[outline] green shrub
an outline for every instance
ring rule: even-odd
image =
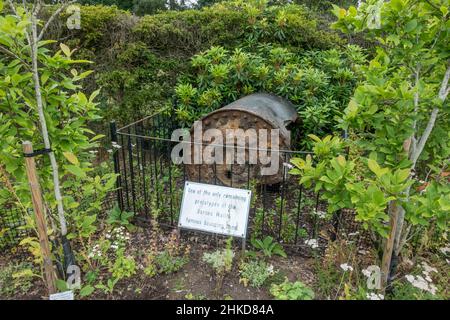
[[[290,282],[286,279],[283,283],[278,285],[274,284],[271,286],[270,293],[274,296],[276,300],[310,300],[314,299],[314,292],[300,281],[297,281],[293,283]]]
[[[65,23],[68,15],[63,13],[51,30],[49,37],[56,39],[64,38],[69,47],[77,48],[74,54],[77,58],[93,60],[97,78],[86,80],[84,87],[93,91],[98,86],[102,87],[100,106],[107,121],[113,119],[126,123],[149,114],[158,109],[171,103],[178,77],[183,74],[190,75],[188,60],[196,54],[213,46],[220,46],[231,49],[241,46],[254,49],[261,44],[271,43],[275,46],[288,47],[295,51],[307,49],[328,49],[338,46],[343,42],[336,33],[323,26],[318,16],[305,7],[297,5],[277,6],[269,6],[261,1],[229,1],[206,7],[200,10],[167,11],[152,15],[137,17],[116,7],[104,6],[81,6],[81,30],[67,30]],[[205,94],[202,104],[207,104],[218,92],[212,90]]]
[[[189,260],[187,256],[174,256],[170,255],[168,251],[164,251],[160,253],[155,257],[155,262],[158,267],[158,272],[161,273],[167,273],[167,274],[171,273],[176,272],[182,268]]]
[[[346,107],[358,79],[359,67],[366,59],[360,47],[350,45],[343,50],[308,51],[297,53],[282,47],[267,44],[260,45],[256,51],[250,51],[240,48],[229,50],[223,47],[213,47],[193,57],[191,61],[191,76],[181,78],[179,83],[175,90],[178,101],[177,113],[179,120],[183,123],[189,124],[204,115],[243,96],[257,92],[269,92],[289,99],[297,108],[301,121],[301,126],[296,130],[302,134],[296,140],[305,141],[304,136],[309,133],[322,134],[332,132],[336,127],[335,117]]]
[[[231,249],[226,248],[222,250],[217,250],[211,253],[207,253],[207,252],[203,254],[203,261],[211,265],[211,267],[215,270],[217,274],[222,275],[226,272],[231,271],[233,259],[235,254]]]
[[[33,281],[33,277],[37,277],[31,269],[33,266],[28,263],[24,263],[16,264],[10,263],[0,269],[0,299],[8,297],[15,297],[19,294],[26,294],[32,286]]]
[[[265,283],[274,273],[273,265],[269,265],[265,262],[261,260],[252,260],[250,261],[241,263],[240,268],[240,280],[245,286],[250,285],[250,286],[258,288],[265,284]]]
[[[265,257],[272,257],[272,255],[278,255],[282,257],[286,258],[287,256],[281,244],[275,242],[273,238],[269,236],[266,236],[263,240],[257,239],[251,239],[251,243],[253,247],[261,252],[262,252]]]
[[[117,257],[114,263],[114,264],[110,270],[111,273],[114,278],[119,279],[130,277],[136,273],[136,264],[134,258],[131,256],[125,256],[124,253],[124,249],[122,248],[118,250]]]

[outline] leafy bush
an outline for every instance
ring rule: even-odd
[[[448,202],[450,190],[446,175],[450,150],[448,135],[448,110],[444,107],[449,92],[448,81],[450,70],[448,63],[447,39],[449,30],[446,26],[448,10],[442,10],[430,3],[400,0],[387,2],[367,1],[357,8],[351,7],[347,10],[334,6],[334,13],[339,19],[333,26],[345,32],[367,32],[372,38],[387,44],[378,46],[376,55],[363,70],[364,80],[359,84],[339,121],[342,128],[350,132],[347,144],[347,158],[343,156],[344,149],[338,138],[326,137],[322,139],[315,137],[315,156],[291,160],[296,167],[291,173],[302,175],[300,182],[308,186],[314,186],[329,203],[328,210],[332,212],[344,208],[355,208],[357,221],[362,221],[365,228],[370,227],[383,237],[394,239],[394,254],[398,255],[410,238],[413,229],[419,232],[431,224],[439,228],[442,236],[448,228],[450,207]],[[398,231],[390,230],[386,223],[390,218],[396,219]],[[384,16],[382,21],[377,21],[377,14]]]
[[[215,292],[218,297],[223,284],[223,280],[226,274],[232,270],[233,265],[233,261],[235,254],[232,248],[232,243],[233,239],[231,236],[226,242],[225,248],[221,250],[217,250],[211,253],[205,252],[203,255],[202,260],[207,263],[210,264],[215,272],[216,284]]]
[[[172,273],[177,271],[181,269],[189,260],[187,256],[186,255],[180,256],[172,256],[168,251],[164,251],[164,252],[158,254],[155,258],[155,263],[157,267],[159,273]]]
[[[307,133],[322,134],[333,131],[336,127],[335,117],[345,108],[358,78],[358,68],[366,60],[361,48],[354,46],[348,46],[343,52],[334,49],[322,51],[309,51],[298,54],[285,48],[267,44],[259,46],[255,52],[240,48],[231,51],[224,48],[213,46],[208,50],[193,57],[191,61],[192,77],[183,77],[175,90],[178,102],[177,113],[179,120],[186,124],[190,124],[203,115],[221,107],[243,96],[257,92],[269,92],[289,99],[298,110],[302,124],[296,130],[302,134]],[[299,136],[296,141],[304,140]]]
[[[11,15],[7,12],[2,12],[0,19],[0,39],[8,53],[0,55],[0,123],[1,148],[0,153],[2,187],[5,181],[7,188],[0,188],[0,207],[13,202],[20,210],[28,211],[32,206],[22,147],[22,141],[31,141],[35,150],[42,149],[44,145],[41,133],[42,123],[44,117],[51,144],[51,148],[56,159],[52,162],[46,155],[37,161],[39,172],[40,183],[46,208],[51,217],[58,207],[58,212],[62,230],[67,216],[69,229],[68,238],[89,238],[96,229],[94,223],[106,196],[114,188],[116,175],[111,173],[103,174],[93,168],[94,156],[90,151],[98,147],[103,135],[97,135],[87,127],[92,122],[100,119],[98,104],[95,100],[99,93],[98,89],[89,95],[83,94],[81,82],[93,72],[80,67],[90,61],[74,59],[74,51],[65,44],[59,43],[53,52],[50,46],[56,41],[48,40],[40,40],[37,44],[39,48],[36,53],[39,67],[36,76],[40,78],[40,90],[36,90],[35,82],[30,71],[32,58],[29,48],[29,34],[30,14]],[[63,196],[61,202],[50,190],[54,189],[56,179],[62,182],[60,188]],[[27,238],[23,243],[33,250],[35,246],[34,239]],[[59,177],[53,177],[55,170],[55,161],[59,167]],[[27,227],[34,228],[33,219],[28,219]],[[43,105],[42,118],[39,114],[39,105]]]
[[[120,279],[132,276],[136,273],[136,264],[134,258],[131,256],[125,256],[124,253],[124,249],[122,248],[118,250],[116,259],[110,271],[115,279]]]
[[[274,284],[271,286],[270,293],[274,296],[276,300],[310,300],[314,299],[314,292],[309,288],[299,281],[292,283],[287,280],[281,284]]]
[[[119,8],[127,10],[132,8],[133,2],[136,0],[81,0],[77,1],[81,4],[86,5],[99,5],[99,4],[111,6],[118,6]]]
[[[162,250],[158,248],[158,237],[160,230],[155,220],[154,222],[152,238],[150,240],[151,247],[150,252],[146,255],[144,272],[147,276],[152,277],[158,274],[164,273],[167,274],[176,272],[189,262],[190,246],[188,245],[183,245],[179,240],[175,231],[171,233],[167,242]]]
[[[28,292],[32,285],[34,277],[40,277],[35,275],[31,269],[32,267],[30,264],[26,263],[15,264],[11,263],[1,268],[0,273],[0,297],[10,297],[15,296],[18,294],[24,294]]]
[[[250,286],[258,288],[262,286],[273,274],[274,276],[274,270],[272,265],[269,265],[265,262],[261,260],[252,260],[250,261],[241,263],[239,270],[240,276],[240,280],[246,287],[249,283]]]
[[[134,216],[134,212],[129,212],[121,211],[119,207],[119,206],[116,205],[110,212],[107,221],[107,223],[112,225],[115,226],[123,226],[129,229],[129,230],[134,229],[134,226],[131,224],[130,219]]]
[[[133,12],[138,15],[153,14],[159,11],[167,10],[166,5],[167,0],[134,0],[133,3]]]
[[[227,249],[218,250],[211,253],[207,252],[203,254],[202,260],[207,263],[211,265],[211,266],[216,272],[216,273],[221,275],[227,272],[231,271],[234,256],[234,252],[230,249],[226,248]]]
[[[255,48],[260,44],[271,43],[275,46],[289,47],[294,50],[311,49],[329,49],[341,44],[342,40],[332,31],[320,22],[320,18],[305,7],[297,5],[279,6],[270,6],[260,1],[228,1],[198,10],[170,11],[139,17],[133,16],[128,12],[109,6],[81,6],[81,19],[83,26],[80,30],[67,30],[65,23],[68,15],[63,13],[51,30],[50,38],[69,38],[67,45],[77,49],[73,54],[78,58],[94,60],[97,78],[85,81],[86,88],[93,91],[97,84],[103,88],[100,95],[100,108],[107,119],[115,119],[121,122],[129,122],[145,116],[162,107],[172,103],[173,89],[180,74],[189,73],[187,61],[194,55],[213,46],[221,46],[230,49],[240,46]]]
[[[270,258],[273,255],[278,255],[286,258],[287,256],[282,246],[278,243],[274,242],[272,237],[268,236],[263,239],[264,240],[255,239],[251,239],[251,243],[255,249],[257,249],[261,251],[264,255],[265,256]]]

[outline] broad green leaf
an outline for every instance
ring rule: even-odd
[[[80,178],[84,178],[86,177],[86,173],[78,166],[74,165],[68,165],[64,167],[67,168],[65,169],[74,175]]]
[[[98,134],[100,135],[97,135],[90,139],[91,142],[93,142],[97,140],[101,139],[105,137],[106,136],[102,134]]]
[[[339,155],[336,159],[338,163],[341,167],[345,167],[346,166],[346,162],[345,158],[341,155]]]
[[[396,174],[398,178],[398,182],[400,183],[403,182],[409,177],[410,171],[409,169],[400,169],[396,171]]]
[[[380,167],[376,161],[372,159],[368,159],[368,166],[370,170],[378,176],[379,173],[381,168]]]
[[[81,80],[85,78],[94,72],[93,70],[90,70],[86,71],[75,77],[75,79],[78,80],[76,81]]]
[[[80,292],[80,296],[83,297],[89,296],[89,295],[93,293],[95,289],[94,287],[90,285],[87,285],[81,289]]]
[[[439,205],[441,206],[442,210],[446,211],[450,211],[450,198],[447,194],[447,198],[443,197],[441,197],[438,201]]]
[[[60,47],[64,54],[68,57],[72,56],[71,55],[71,53],[70,48],[66,45],[62,43],[60,43]]]
[[[66,159],[71,163],[78,166],[79,165],[79,161],[78,159],[73,153],[69,152],[64,152],[63,154]]]
[[[93,92],[92,93],[89,98],[89,102],[92,103],[96,97],[97,97],[100,92],[100,90],[96,90]]]
[[[313,140],[317,142],[321,142],[321,139],[315,135],[313,134],[309,134],[308,137],[309,137]]]
[[[57,279],[56,281],[56,285],[57,289],[61,292],[67,291],[68,289],[68,287],[66,281],[65,281],[61,279]]]
[[[407,23],[405,27],[405,31],[409,33],[410,32],[414,30],[417,26],[417,21],[418,20],[414,19],[412,20],[411,20]]]

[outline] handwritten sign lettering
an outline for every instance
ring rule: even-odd
[[[247,226],[251,195],[251,191],[247,190],[186,181],[183,196],[179,221],[179,227],[189,229],[244,238],[246,237]]]

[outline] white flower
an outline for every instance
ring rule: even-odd
[[[430,291],[429,289],[429,292],[433,295],[435,295],[437,290],[437,287],[435,285],[431,284],[429,286]]]
[[[433,272],[437,273],[439,271],[435,268],[430,266],[425,262],[424,263],[423,261],[422,266],[424,269],[424,273],[428,275],[429,273]]]
[[[318,210],[315,210],[315,208],[312,212],[313,215],[317,215],[317,217],[322,219],[326,217],[326,212]]]
[[[368,278],[370,277],[372,273],[369,269],[368,267],[367,269],[363,269],[362,272],[363,275]]]
[[[306,239],[304,243],[314,249],[318,248],[319,247],[317,239],[308,239],[307,241]]]
[[[417,276],[410,275],[406,275],[405,277],[409,283],[415,287],[421,290],[426,291],[434,295],[436,292],[437,288],[433,285],[428,283],[427,279],[426,279],[419,275]]]
[[[122,148],[121,147],[117,142],[112,142],[112,147],[118,149]]]
[[[349,265],[346,263],[342,264],[341,263],[340,267],[342,270],[347,271],[353,271],[353,267]]]
[[[377,293],[369,292],[371,293],[367,293],[366,296],[369,300],[384,300],[384,295],[380,294],[375,294]]]
[[[289,169],[292,169],[293,167],[294,166],[289,163],[284,162],[283,165]]]
[[[413,266],[414,264],[415,263],[411,260],[407,258],[406,257],[403,261],[404,263],[410,265],[408,266]]]
[[[269,265],[267,269],[268,273],[271,275],[275,274],[274,273],[274,266],[273,265]]]
[[[112,153],[114,151],[112,149],[108,149],[107,151],[108,153]]]

